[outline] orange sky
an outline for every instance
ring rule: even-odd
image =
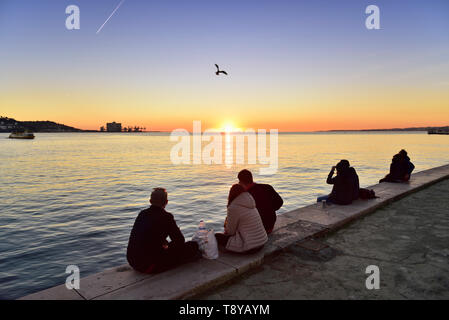
[[[368,90],[360,87],[356,94],[342,88],[329,88],[304,92],[291,92],[260,94],[249,93],[241,96],[229,97],[220,101],[213,101],[213,94],[196,99],[188,94],[180,93],[178,97],[158,95],[154,96],[133,92],[129,93],[91,92],[87,89],[78,95],[64,94],[64,90],[54,93],[46,91],[11,92],[1,97],[2,115],[16,118],[18,120],[50,120],[83,129],[97,130],[107,122],[115,121],[127,125],[145,126],[148,130],[169,131],[178,128],[191,129],[193,120],[201,120],[203,129],[214,128],[222,128],[225,122],[232,122],[236,128],[277,129],[281,131],[300,131],[368,129],[422,126],[440,126],[449,125],[449,91],[444,88],[401,89],[379,88]],[[375,96],[370,92],[378,92]]]

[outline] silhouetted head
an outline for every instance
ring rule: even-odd
[[[401,151],[400,149],[399,155],[404,158],[407,157],[407,151],[403,149]]]
[[[166,189],[162,188],[154,188],[151,194],[150,201],[151,204],[158,207],[165,208],[168,202],[168,195]]]
[[[238,175],[239,183],[245,186],[245,187],[252,184],[253,182],[253,178],[252,174],[249,170],[245,169],[244,169],[240,171]]]
[[[234,184],[231,188],[229,193],[228,200],[228,207],[232,202],[232,201],[245,191],[245,189],[242,185],[238,184]]]
[[[394,154],[392,161],[393,162],[398,162],[404,159],[403,158],[399,153],[395,155]]]
[[[336,165],[337,173],[341,173],[348,170],[350,166],[350,164],[348,160],[342,160]]]

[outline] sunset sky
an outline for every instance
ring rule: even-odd
[[[121,0],[0,0],[0,115],[23,120],[50,120],[84,129],[98,129],[107,122],[116,121],[126,125],[140,125],[152,130],[192,129],[192,120],[201,120],[204,128],[221,128],[228,122],[239,128],[278,129],[282,131],[305,131],[339,129],[358,129],[449,125],[449,1],[386,1],[382,0],[358,1],[215,0],[125,1],[100,32],[95,33]],[[365,9],[370,3],[380,7],[380,30],[367,30],[365,26]],[[81,11],[81,30],[67,30],[65,8],[72,4],[78,5]],[[230,76],[215,76],[215,63],[228,72]]]

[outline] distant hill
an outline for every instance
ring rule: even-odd
[[[28,130],[34,132],[79,132],[83,131],[83,130],[50,121],[18,121],[12,118],[4,117],[0,117],[0,132],[10,132],[18,130]]]
[[[417,127],[401,128],[381,129],[371,129],[351,130],[334,130],[320,131],[323,132],[371,132],[376,131],[380,132],[385,131],[418,131],[439,130],[449,130],[449,126],[444,126],[442,127]]]

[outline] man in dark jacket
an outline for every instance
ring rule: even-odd
[[[279,194],[277,193],[271,185],[254,183],[252,174],[249,170],[245,169],[240,171],[238,175],[239,183],[251,194],[254,199],[256,203],[256,207],[260,215],[267,234],[270,234],[273,230],[276,220],[276,211],[280,209],[283,204],[283,201]]]
[[[359,179],[357,174],[354,168],[350,167],[349,161],[345,160],[341,160],[336,166],[333,166],[327,178],[327,183],[333,185],[332,193],[327,196],[319,197],[317,201],[325,200],[335,204],[346,205],[351,204],[353,200],[357,199],[359,196]],[[337,174],[334,178],[335,169],[337,169]]]
[[[164,210],[168,202],[166,189],[160,188],[155,188],[152,193],[150,199],[151,207],[141,211],[136,219],[130,235],[127,251],[127,259],[129,263],[135,270],[146,273],[155,273],[164,271],[187,262],[193,261],[201,256],[196,242],[186,242],[184,237],[177,225],[172,214]],[[171,240],[169,244],[166,239],[168,235]]]

